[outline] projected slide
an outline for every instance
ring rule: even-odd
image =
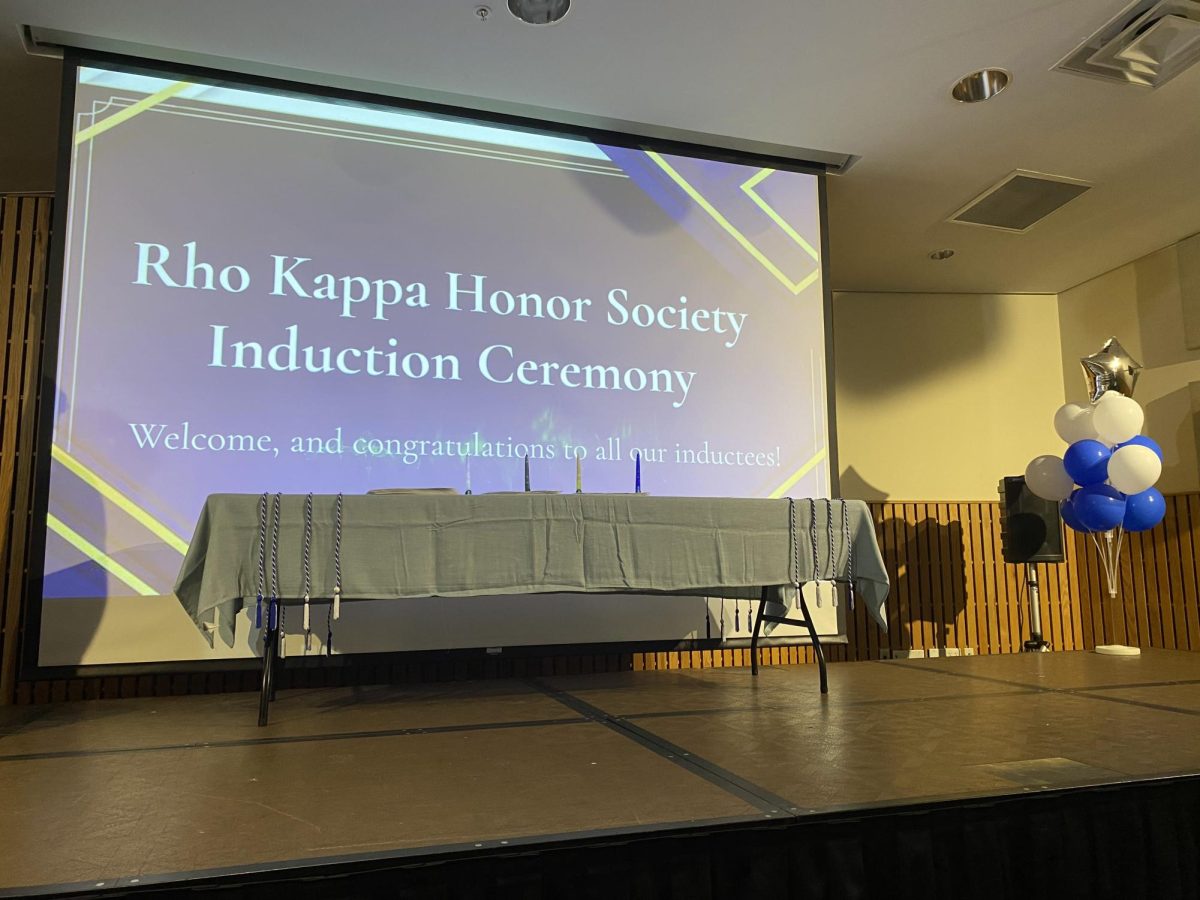
[[[59,337],[44,598],[168,597],[203,499],[212,492],[363,492],[377,488],[440,487],[477,492],[523,489],[526,456],[534,490],[574,491],[578,459],[585,492],[632,492],[639,455],[643,490],[657,495],[828,496],[824,337],[817,177],[625,148],[387,110],[81,67],[76,92],[65,269]]]

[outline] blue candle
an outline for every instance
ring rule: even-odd
[[[641,470],[640,451],[635,456],[635,493],[641,493]]]
[[[471,468],[470,457],[469,454],[466,458],[466,488],[465,492],[468,496],[472,494],[471,479]]]

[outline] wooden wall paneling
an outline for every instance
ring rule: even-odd
[[[1125,633],[1128,637],[1127,643],[1140,646],[1140,641],[1145,639],[1145,628],[1144,617],[1139,617],[1137,606],[1138,598],[1134,591],[1133,576],[1129,565],[1122,565],[1118,574],[1119,588],[1119,594],[1115,601],[1119,603],[1124,622]],[[1130,554],[1126,547],[1124,562],[1128,563]]]
[[[1066,561],[1063,567],[1064,577],[1067,581],[1069,592],[1069,599],[1078,613],[1075,618],[1081,647],[1092,644],[1092,621],[1090,605],[1083,602],[1085,591],[1081,584],[1085,577],[1083,566],[1078,554],[1078,546],[1071,529],[1064,529],[1064,545]],[[1067,572],[1076,574],[1075,578],[1068,577]]]
[[[1061,603],[1060,586],[1057,576],[1060,566],[1052,563],[1038,565],[1039,583],[1041,587],[1041,606],[1043,622],[1050,622],[1049,628],[1052,636],[1050,640],[1052,648],[1062,650],[1075,649],[1070,630],[1070,615]],[[1048,627],[1044,623],[1043,630]]]
[[[1125,536],[1131,558],[1121,564],[1129,571],[1134,588],[1135,609],[1139,617],[1139,629],[1143,639],[1150,647],[1162,648],[1162,629],[1152,571],[1149,567],[1144,533],[1134,533]]]
[[[978,653],[987,654],[995,652],[999,644],[999,622],[993,601],[996,595],[994,580],[994,562],[991,557],[990,532],[990,522],[984,520],[983,506],[977,506],[972,510],[976,545],[975,549],[979,574],[979,588],[978,601],[984,625],[985,641],[982,637]]]
[[[1163,524],[1165,536],[1163,543],[1164,563],[1167,583],[1170,591],[1169,604],[1172,621],[1172,633],[1177,649],[1191,649],[1187,623],[1185,605],[1182,601],[1185,594],[1183,571],[1179,566],[1181,537],[1178,532],[1179,524],[1177,497],[1167,497],[1166,512]],[[1173,572],[1179,572],[1179,579],[1170,578]]]
[[[952,570],[952,582],[956,600],[961,610],[959,633],[959,647],[964,648],[975,648],[978,644],[977,624],[972,603],[972,576],[969,558],[969,514],[965,520],[964,513],[965,504],[953,502],[950,506],[950,521],[952,525],[952,534],[957,535]]]
[[[0,558],[0,704],[15,700],[21,607],[26,569],[33,485],[33,451],[37,422],[38,376],[42,341],[51,207],[50,197],[0,196],[0,331],[4,352],[0,362]]]
[[[1048,563],[1039,566],[1039,582],[1042,586],[1043,622],[1047,616],[1052,623],[1053,634],[1052,645],[1055,649],[1074,650],[1075,646],[1071,629],[1071,619],[1069,610],[1062,601],[1062,586],[1058,577],[1062,565]]]
[[[901,583],[906,599],[907,622],[909,646],[915,649],[924,649],[927,645],[922,593],[919,584],[921,563],[914,533],[915,529],[914,522],[915,514],[912,502],[899,506],[897,519],[900,527],[901,555],[904,573],[901,577]]]
[[[909,590],[914,649],[928,649],[934,645],[936,638],[936,625],[933,610],[933,599],[928,588],[928,551],[926,546],[922,512],[923,504],[907,501],[904,505],[904,537],[907,553],[907,579]]]
[[[909,541],[909,529],[904,504],[897,504],[893,509],[897,579],[894,583],[897,594],[898,606],[902,620],[901,648],[918,648],[923,646],[923,639],[918,626],[913,623],[918,619],[915,612],[919,604],[912,582],[916,564],[915,550]]]
[[[902,524],[891,504],[887,504],[882,507],[885,556],[885,567],[888,573],[890,585],[888,605],[891,616],[889,623],[889,648],[894,651],[908,648],[912,645],[908,629],[907,610],[902,594],[906,589],[901,580],[904,563],[902,556]]]
[[[1082,535],[1075,535],[1078,558],[1082,561],[1086,572],[1086,579],[1082,582],[1085,588],[1081,601],[1092,611],[1093,625],[1093,646],[1105,643],[1110,630],[1116,628],[1111,608],[1099,603],[1104,587],[1104,578],[1099,559],[1089,537]]]
[[[1057,567],[1062,588],[1063,601],[1071,611],[1076,650],[1088,648],[1088,635],[1091,626],[1090,615],[1084,616],[1085,608],[1081,601],[1082,594],[1079,587],[1079,579],[1071,575],[1076,569],[1076,544],[1069,536],[1070,530],[1064,529],[1067,533],[1065,541],[1065,562]]]
[[[1069,563],[1065,562],[1051,566],[1053,577],[1057,587],[1058,600],[1062,613],[1064,625],[1064,631],[1070,643],[1069,649],[1074,650],[1083,649],[1081,621],[1079,614],[1079,608],[1072,592],[1071,580],[1067,576]]]
[[[917,552],[916,576],[915,585],[920,601],[923,641],[923,648],[937,648],[940,634],[939,601],[932,588],[931,568],[933,555],[929,521],[927,513],[927,504],[923,503],[909,504],[911,512],[911,535]]]
[[[955,545],[957,540],[956,525],[950,515],[950,503],[937,503],[936,510],[939,524],[938,535],[939,562],[937,572],[940,577],[940,587],[946,618],[946,646],[957,649],[964,645],[961,629],[963,620],[963,608],[961,604],[961,596],[955,587],[954,572],[961,565],[962,548]]]
[[[999,593],[997,599],[1001,621],[1001,632],[1005,639],[999,651],[1003,653],[1015,652],[1020,649],[1022,639],[1021,634],[1027,618],[1025,607],[1027,603],[1024,598],[1024,573],[1021,567],[1006,564],[1003,558],[1003,544],[1001,531],[1002,521],[999,508],[991,510],[994,524],[993,535],[993,546],[998,573]]]
[[[1181,497],[1176,498],[1179,523],[1181,566],[1184,576],[1186,620],[1190,643],[1189,649],[1200,651],[1200,575],[1197,571],[1197,554],[1200,554],[1200,495],[1188,494],[1185,503]]]
[[[979,598],[983,605],[985,617],[988,622],[988,642],[985,647],[979,647],[979,653],[999,653],[1001,645],[1000,626],[997,604],[998,587],[996,581],[996,561],[991,551],[992,525],[990,512],[986,506],[980,505],[977,511],[978,517],[979,563],[983,578],[983,591]]]
[[[1092,607],[1099,625],[1096,635],[1097,644],[1109,642],[1123,643],[1126,635],[1124,611],[1116,602],[1110,602],[1107,591],[1107,581],[1102,560],[1092,535],[1079,535],[1080,555],[1085,558],[1089,574],[1088,582],[1090,591],[1088,601]]]
[[[921,572],[920,583],[923,594],[927,597],[926,608],[929,623],[927,648],[943,649],[946,644],[946,599],[940,589],[940,523],[937,519],[936,504],[917,503],[917,534],[921,557]]]
[[[1178,552],[1178,570],[1182,572],[1180,604],[1183,608],[1185,626],[1188,637],[1187,649],[1200,651],[1200,574],[1195,563],[1197,553],[1200,553],[1200,542],[1195,542],[1190,525],[1189,497],[1174,497],[1174,509],[1177,520]]]
[[[19,221],[20,204],[15,197],[0,196],[0,481],[0,703],[7,701],[15,666],[17,619],[16,599],[7,590],[9,574],[13,567],[20,567],[21,558],[14,550],[11,533],[16,476],[16,445],[20,392],[19,375],[23,346],[25,289],[17,283],[16,272],[20,230]]]
[[[1166,594],[1164,598],[1164,619],[1170,619],[1170,628],[1173,645],[1176,649],[1189,649],[1186,619],[1184,615],[1183,588],[1183,573],[1175,560],[1178,554],[1178,536],[1164,524],[1164,538],[1160,545],[1156,546],[1156,562],[1159,584],[1165,586]],[[1167,505],[1167,514],[1177,527],[1176,497],[1169,497]]]
[[[1165,541],[1156,540],[1154,534],[1144,534],[1143,539],[1143,554],[1146,561],[1148,590],[1152,583],[1157,619],[1163,647],[1176,649],[1173,613],[1171,603],[1172,595],[1170,578],[1165,568]]]

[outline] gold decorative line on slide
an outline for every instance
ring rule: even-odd
[[[131,105],[83,129],[75,135],[75,145],[81,145],[101,133],[112,128],[178,94],[192,85],[187,82],[175,82]]]
[[[49,529],[62,537],[75,548],[143,596],[157,596],[159,593],[121,564],[117,562],[52,514],[47,514],[47,524]]]
[[[819,263],[819,254],[805,238],[756,192],[754,188],[777,170],[764,168],[741,185],[741,190],[761,209],[794,241],[815,261]],[[819,270],[809,275],[807,281],[811,282],[818,274]]]
[[[710,202],[660,155],[653,151],[646,151],[646,155],[657,165],[723,229],[735,239],[745,250],[794,294],[798,294],[819,276],[819,268],[800,282],[792,281],[756,246],[718,211]]]
[[[826,458],[827,453],[826,449],[822,448],[790,476],[776,489],[768,496],[773,499],[783,497],[797,482],[817,465]]]
[[[83,481],[141,524],[170,547],[181,554],[186,555],[189,544],[160,522],[57,445],[52,445],[52,459],[60,463]]]

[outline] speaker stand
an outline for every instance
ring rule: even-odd
[[[1030,639],[1023,643],[1023,652],[1048,652],[1050,648],[1048,643],[1043,639],[1040,615],[1039,588],[1036,566],[1031,563],[1026,563],[1026,577],[1029,595],[1030,611],[1029,619],[1030,625]]]

